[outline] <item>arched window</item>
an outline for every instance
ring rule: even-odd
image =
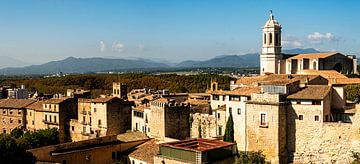
[[[264,34],[264,44],[266,44],[266,34]]]
[[[316,61],[314,61],[313,64],[313,69],[316,70],[317,70],[316,65],[317,67]]]
[[[270,33],[269,36],[269,43],[272,44],[272,33]]]
[[[279,45],[278,38],[278,33],[275,33],[275,45],[278,46]]]

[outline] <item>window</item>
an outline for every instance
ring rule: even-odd
[[[218,119],[220,119],[220,113],[218,113]]]
[[[21,113],[21,111],[19,109],[18,112],[19,116]]]
[[[45,115],[45,121],[47,121],[47,115]]]
[[[50,114],[49,117],[49,122],[52,122],[52,118]]]
[[[238,115],[242,114],[241,113],[241,108],[238,108],[237,111]]]
[[[54,121],[56,124],[57,120],[57,117],[55,115],[54,117]]]
[[[226,96],[224,94],[222,97],[223,101],[227,100],[226,99]]]
[[[49,108],[50,110],[52,105],[50,103]]]
[[[96,108],[94,108],[94,112],[96,112]]]
[[[47,104],[43,105],[46,107],[44,108],[47,108]]]
[[[7,113],[6,112],[5,108],[4,110],[3,108],[3,114]]]
[[[114,156],[116,156],[115,152],[112,152],[112,159],[116,159],[116,157]]]
[[[261,113],[260,116],[260,126],[264,127],[267,126],[267,122],[265,121],[267,121],[266,118],[266,113]]]
[[[219,96],[220,95],[213,95],[212,97],[214,98],[212,99],[218,101],[220,99]]]
[[[150,127],[148,127],[148,132],[150,132]]]
[[[315,100],[313,100],[312,103],[312,105],[321,105],[321,101]]]
[[[301,104],[301,101],[300,100],[296,100],[296,104]]]
[[[32,125],[34,125],[34,120],[32,120]]]
[[[30,116],[32,116],[32,112],[31,111],[29,112]]]
[[[279,45],[278,38],[278,33],[275,33],[275,44],[276,46]]]
[[[101,125],[101,120],[98,120],[98,124]]]
[[[220,126],[218,128],[219,132],[218,133],[220,137],[222,134],[222,126]]]
[[[10,110],[9,114],[12,114],[13,112],[14,111]]]
[[[3,129],[3,133],[6,133],[6,129]]]
[[[10,123],[13,123],[13,119],[11,117],[10,119]]]
[[[135,164],[135,162],[136,161],[132,160],[132,164]]]
[[[85,123],[85,119],[86,119],[84,115],[83,117],[83,123]]]
[[[5,123],[6,121],[6,119],[4,117],[2,122]]]
[[[303,120],[303,115],[299,115],[298,118],[299,120]]]
[[[315,121],[319,121],[319,116],[317,115],[315,115],[314,118]]]
[[[272,44],[272,40],[273,36],[272,38],[272,33],[270,33],[269,36],[269,43]]]
[[[232,107],[229,107],[229,112],[232,113]]]
[[[229,96],[229,100],[232,101],[240,101],[240,96]]]
[[[18,122],[20,125],[22,121],[21,120],[20,118],[18,121]]]
[[[74,126],[71,127],[72,131],[74,131]]]

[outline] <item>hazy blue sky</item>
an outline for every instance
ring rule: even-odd
[[[269,9],[273,10],[275,17],[283,27],[283,47],[287,49],[297,47],[305,48],[311,47],[326,51],[338,51],[360,55],[359,29],[360,25],[360,1],[352,0],[342,1],[338,0],[294,1],[252,0],[247,1],[181,0],[127,0],[39,0],[0,0],[0,56],[11,56],[26,61],[40,63],[51,60],[63,59],[70,56],[81,57],[124,57],[161,58],[176,62],[187,59],[206,59],[225,54],[242,54],[250,52],[256,52],[260,51],[261,28],[269,16]]]

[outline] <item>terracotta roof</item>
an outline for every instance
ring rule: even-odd
[[[37,101],[33,103],[26,107],[28,109],[39,110],[37,111],[42,110],[43,110],[43,105],[44,101]]]
[[[261,92],[261,88],[259,87],[239,87],[235,89],[227,92],[226,94],[231,95],[238,95],[247,96],[251,96],[252,93],[259,93]]]
[[[159,99],[155,99],[154,102],[163,103],[171,102],[170,101],[170,100],[166,98],[157,98]]]
[[[152,139],[142,144],[135,148],[135,150],[129,154],[129,158],[130,157],[143,161],[144,161],[148,163],[154,163],[154,156],[156,156],[159,152],[159,145],[157,144],[155,139]]]
[[[189,99],[184,102],[185,103],[190,103],[192,105],[209,104],[209,100],[199,100],[193,99]]]
[[[263,79],[267,77],[266,75],[264,76],[257,76],[245,77],[241,77],[241,78],[236,80],[235,84],[239,84],[248,85],[255,83],[256,83],[263,80]]]
[[[138,106],[133,108],[133,110],[134,110],[138,111],[143,112],[145,108],[149,108],[149,106],[145,105],[140,105]]]
[[[329,83],[332,84],[345,84],[343,85],[350,84],[360,84],[360,78],[331,78],[333,79],[329,79]]]
[[[64,97],[62,98],[55,98],[49,99],[44,101],[45,104],[58,104],[63,102],[67,100],[68,99],[70,99],[68,97]]]
[[[190,139],[177,141],[173,142],[165,143],[161,144],[161,146],[172,147],[174,148],[198,152],[211,150],[225,147],[233,145],[235,145],[235,143],[230,142],[226,142],[219,140],[206,139],[200,138],[196,138],[198,139]]]
[[[28,99],[2,99],[4,100],[0,101],[0,108],[24,108],[31,104],[35,102],[34,100]]]
[[[326,58],[333,55],[338,54],[340,53],[337,52],[329,52],[325,53],[313,53],[303,54],[299,54],[295,56],[288,58],[288,60],[295,59],[311,58],[313,59],[316,58]]]
[[[332,78],[347,78],[346,76],[334,70],[302,70],[298,73],[305,75],[319,75],[327,79]]]
[[[134,141],[143,140],[149,139],[149,137],[147,137],[145,133],[137,132],[125,132],[127,133],[118,134],[117,136],[117,140],[124,142],[130,142]]]
[[[316,100],[320,100],[324,99],[324,97],[328,95],[331,90],[331,87],[326,85],[309,85],[305,87],[299,90],[299,91],[292,94],[286,97],[289,99],[301,99]]]

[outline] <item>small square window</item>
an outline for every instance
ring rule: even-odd
[[[315,117],[314,115],[314,120],[316,121],[320,121],[318,120],[320,119],[318,115],[316,115]]]
[[[299,115],[298,118],[299,120],[303,120],[303,115]]]

